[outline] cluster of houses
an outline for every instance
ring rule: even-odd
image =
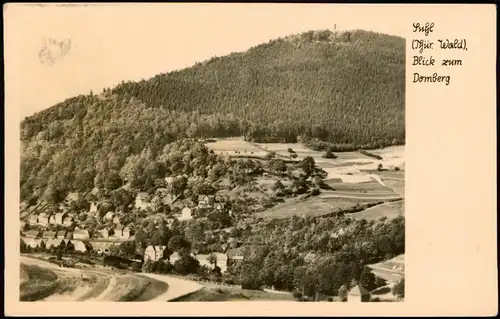
[[[231,262],[240,262],[244,260],[243,256],[237,253],[236,249],[226,249],[224,253],[217,252],[210,254],[197,254],[193,252],[191,254],[192,257],[197,259],[201,266],[205,266],[210,269],[214,269],[216,265],[219,267],[222,273],[226,272],[228,267]],[[156,246],[150,245],[145,249],[144,254],[144,261],[157,261],[162,260],[166,246]],[[173,264],[180,259],[179,253],[175,252],[170,255],[168,259],[171,264]],[[210,260],[210,255],[215,256],[215,260]]]
[[[47,231],[41,232],[34,230],[27,231],[21,239],[25,245],[33,249],[44,247],[48,249],[53,248],[51,247],[57,248],[62,245],[67,246],[70,242],[75,250],[81,252],[88,252],[91,248],[88,241],[89,237],[89,234],[87,230],[75,229],[72,233],[64,230],[55,232],[53,231]]]

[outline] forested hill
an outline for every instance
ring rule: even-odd
[[[186,69],[158,75],[147,81],[123,83],[114,88],[106,89],[100,94],[81,95],[67,100],[27,118],[21,123],[21,136],[23,147],[21,175],[22,195],[30,192],[34,188],[43,188],[58,169],[71,170],[68,174],[76,184],[81,184],[74,174],[94,176],[97,163],[108,158],[117,159],[113,165],[118,171],[128,157],[148,151],[149,157],[155,158],[167,144],[182,137],[215,137],[245,135],[249,140],[295,142],[298,138],[305,142],[317,139],[337,145],[338,149],[371,148],[404,143],[405,133],[405,40],[398,37],[363,31],[334,33],[329,31],[310,31],[305,33],[278,39],[254,47],[245,52],[214,58]]]

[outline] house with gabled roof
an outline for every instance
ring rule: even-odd
[[[113,237],[117,238],[118,239],[126,240],[130,239],[131,235],[131,231],[130,227],[122,225],[123,224],[118,224],[115,228]]]
[[[139,209],[143,209],[146,210],[151,205],[150,201],[150,197],[148,193],[146,192],[141,192],[137,194],[135,202],[135,208]]]
[[[36,225],[38,225],[38,216],[37,214],[33,214],[29,216],[28,223],[33,226]]]
[[[89,213],[97,213],[99,208],[99,207],[98,203],[94,202],[92,202],[90,206]]]
[[[39,238],[41,234],[39,231],[35,230],[30,230],[26,232],[25,231],[25,236],[29,238]]]
[[[54,239],[48,239],[46,243],[45,242],[45,246],[47,249],[51,249],[52,247],[57,248],[62,245],[64,246],[65,244],[64,239],[56,238],[52,238]]]
[[[76,228],[73,232],[73,238],[77,240],[85,240],[90,238],[90,234],[88,230]]]
[[[48,239],[52,239],[56,238],[56,232],[52,231],[45,231],[44,233],[43,231],[42,237]]]
[[[39,214],[38,219],[38,224],[42,226],[47,226],[49,225],[49,221],[50,215],[47,213],[43,212]]]
[[[198,198],[198,208],[212,208],[215,203],[215,196],[213,195],[199,195]]]
[[[193,219],[192,210],[189,206],[185,206],[181,211],[181,215],[177,218],[181,221],[185,221]]]
[[[21,238],[25,245],[30,247],[31,248],[35,248],[39,247],[39,241],[37,239],[29,237],[28,237]]]
[[[59,212],[55,214],[53,221],[53,223],[59,225],[63,225],[64,218],[68,215],[67,214],[63,212]]]
[[[62,231],[58,231],[56,234],[56,238],[64,239],[66,236],[66,232],[67,234],[66,230],[60,230]]]
[[[86,252],[90,250],[91,250],[91,248],[90,244],[85,241],[79,240],[72,240],[71,243],[73,246],[75,251],[82,252]]]

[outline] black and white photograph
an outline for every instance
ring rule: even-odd
[[[20,134],[19,229],[20,261],[19,297],[22,302],[70,301],[147,302],[275,301],[352,303],[405,302],[405,72],[407,39],[396,29],[391,29],[390,19],[375,28],[365,21],[329,15],[335,8],[299,21],[301,16],[281,14],[278,8],[217,13],[210,5],[163,5],[155,7],[139,6],[136,17],[121,11],[118,5],[79,7],[78,14],[72,5],[47,8],[44,21],[54,20],[65,29],[50,29],[50,22],[31,29],[22,56],[18,58],[34,76],[22,79],[24,89],[19,91]]]

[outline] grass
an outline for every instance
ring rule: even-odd
[[[137,297],[132,300],[135,301],[147,301],[152,299],[164,293],[168,290],[168,284],[164,282],[157,280],[149,278],[144,278],[149,283],[145,290]],[[142,280],[142,275],[141,278]]]
[[[53,293],[58,288],[58,277],[54,272],[35,265],[29,265],[21,264],[20,267],[21,274],[20,295],[20,301],[34,301],[42,299]]]
[[[311,197],[304,200],[291,200],[264,211],[256,214],[258,217],[269,218],[289,218],[294,215],[301,216],[320,216],[339,213],[342,211],[352,209],[361,205],[374,205],[379,203],[381,201],[360,199],[344,198],[330,198],[322,199],[315,197]]]
[[[404,216],[404,200],[395,202],[391,202],[376,206],[363,211],[357,213],[349,214],[348,216],[358,219],[365,219],[369,221],[372,220],[377,220],[382,217],[387,217],[388,219],[392,219],[402,215]]]
[[[291,294],[284,294],[272,293],[261,291],[240,289],[236,288],[209,288],[205,287],[193,293],[176,299],[175,301],[181,302],[192,301],[198,302],[203,301],[254,301],[258,300],[263,301],[270,300],[283,301],[292,301],[294,300]]]

